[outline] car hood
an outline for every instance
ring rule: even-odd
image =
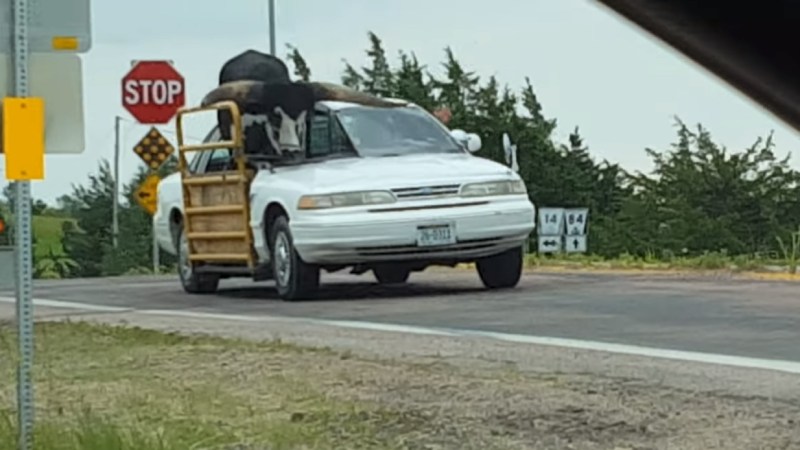
[[[393,188],[418,186],[430,183],[458,183],[488,179],[516,177],[514,173],[507,167],[493,161],[468,154],[430,154],[387,157],[346,158],[277,169],[275,173],[264,176],[286,177],[318,192],[334,190],[343,190],[367,188]]]

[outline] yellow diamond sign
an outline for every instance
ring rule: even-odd
[[[157,188],[161,178],[155,174],[151,174],[144,180],[135,193],[135,198],[138,204],[151,216],[155,214],[157,207]]]
[[[134,147],[134,151],[142,160],[149,169],[156,170],[161,166],[174,151],[174,147],[170,143],[154,126],[148,132]]]

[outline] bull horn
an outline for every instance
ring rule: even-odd
[[[323,100],[350,102],[369,106],[390,108],[392,107],[405,106],[405,103],[383,99],[373,95],[340,85],[332,83],[320,82],[310,82],[306,83],[311,87],[314,94],[315,101],[325,101]]]
[[[265,85],[263,82],[248,80],[239,80],[221,84],[206,95],[201,102],[201,106],[206,106],[226,100],[233,101],[241,108],[258,101]]]

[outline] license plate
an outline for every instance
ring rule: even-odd
[[[454,231],[452,225],[433,225],[431,226],[419,226],[417,232],[417,245],[421,247],[439,246],[446,245],[455,244],[456,240]]]

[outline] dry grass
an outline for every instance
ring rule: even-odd
[[[203,337],[194,338],[137,329],[95,325],[46,323],[37,325],[38,332],[36,361],[37,447],[51,450],[100,449],[267,448],[275,449],[294,448],[320,449],[339,448],[345,442],[354,448],[392,448],[391,443],[377,439],[380,424],[362,421],[363,414],[373,415],[377,413],[372,406],[328,399],[305,381],[310,373],[294,373],[284,370],[296,360],[308,359],[309,351],[279,344],[260,344]],[[15,435],[11,422],[15,398],[13,365],[7,358],[0,368],[0,418],[0,449],[12,449]],[[3,348],[10,347],[9,334],[5,332]]]

